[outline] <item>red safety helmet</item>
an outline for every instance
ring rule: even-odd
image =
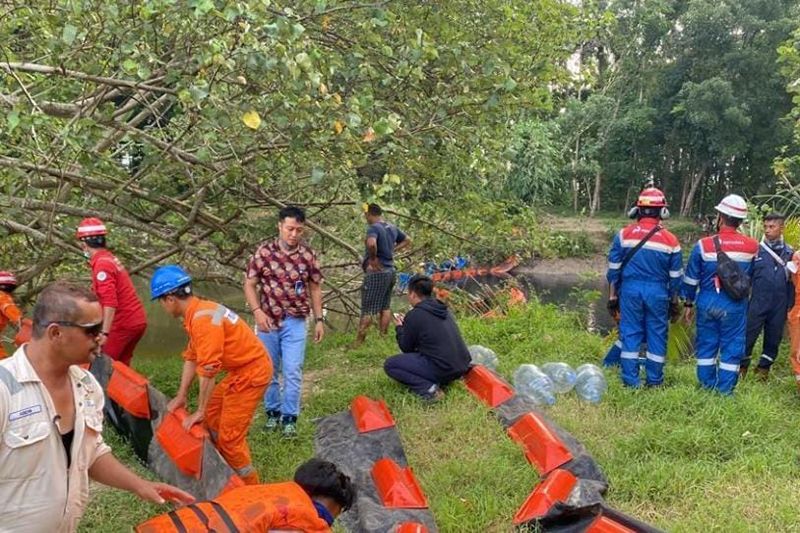
[[[654,187],[650,187],[643,190],[640,194],[637,201],[637,207],[666,207],[667,203],[665,195],[660,189]]]
[[[0,271],[0,285],[6,285],[17,286],[18,282],[15,276],[12,272],[8,271]]]
[[[96,236],[104,236],[109,232],[101,219],[93,217],[86,218],[79,223],[76,234],[77,238],[80,239]]]

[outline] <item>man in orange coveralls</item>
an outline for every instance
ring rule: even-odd
[[[152,518],[136,527],[136,533],[165,533],[176,531],[195,533],[214,531],[237,531],[255,533],[271,531],[301,531],[305,533],[317,533],[330,532],[335,518],[342,512],[350,508],[355,498],[355,489],[349,478],[332,463],[319,459],[311,459],[297,469],[293,482],[278,483],[234,488],[224,493],[212,502],[199,502],[175,511]]]
[[[791,273],[795,291],[795,295],[794,306],[789,310],[787,320],[788,329],[790,340],[790,347],[789,360],[795,374],[796,383],[798,388],[798,393],[800,393],[800,252],[794,252],[792,259],[787,265],[787,270]]]
[[[168,265],[156,269],[150,284],[152,300],[158,299],[164,309],[175,318],[182,318],[190,341],[183,354],[184,364],[180,385],[176,396],[168,405],[168,410],[172,411],[185,405],[189,388],[196,373],[199,379],[199,395],[196,411],[185,419],[184,426],[187,430],[196,423],[204,422],[222,456],[247,484],[257,484],[259,479],[252,462],[246,439],[255,411],[272,376],[272,364],[265,349],[248,324],[227,308],[214,302],[200,299],[192,295],[191,276],[178,265]],[[227,371],[227,376],[215,386],[215,376],[221,371]]]
[[[10,323],[18,330],[20,329],[22,317],[22,313],[16,305],[11,295],[17,286],[17,280],[13,273],[6,271],[0,271],[0,331],[4,330],[6,326]],[[7,354],[0,342],[0,359],[5,358]]]
[[[129,366],[136,346],[146,331],[147,321],[143,306],[137,295],[129,274],[122,264],[106,247],[107,228],[99,218],[86,218],[80,222],[76,234],[86,257],[89,261],[92,272],[92,290],[97,296],[103,308],[103,324],[100,340],[103,352],[112,358]]]

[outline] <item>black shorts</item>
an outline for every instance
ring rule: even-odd
[[[390,308],[391,295],[395,282],[395,269],[385,269],[379,272],[369,272],[365,273],[362,286],[361,299],[361,317],[374,315]]]

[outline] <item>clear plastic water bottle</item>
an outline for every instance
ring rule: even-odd
[[[494,351],[481,345],[472,345],[467,348],[471,356],[472,364],[479,364],[496,371],[498,364],[498,357]]]
[[[586,363],[577,368],[577,377],[575,385],[576,392],[581,399],[595,404],[600,402],[607,388],[607,383],[604,375],[601,369],[595,365]]]
[[[515,388],[517,393],[529,397],[536,403],[542,405],[552,405],[556,403],[553,384],[552,380],[535,365],[529,364],[523,364],[515,372],[513,378]]]
[[[542,365],[541,370],[552,380],[555,393],[565,393],[570,391],[575,386],[577,375],[575,370],[569,365],[563,362],[555,362]]]

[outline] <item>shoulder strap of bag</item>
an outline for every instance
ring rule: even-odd
[[[771,255],[774,260],[781,266],[784,267],[786,266],[786,262],[779,256],[763,241],[761,241],[760,246]]]
[[[629,251],[623,259],[621,263],[620,270],[621,274],[625,267],[635,254],[642,248],[645,243],[659,231],[664,228],[658,223],[643,239],[639,241],[636,246]]]

